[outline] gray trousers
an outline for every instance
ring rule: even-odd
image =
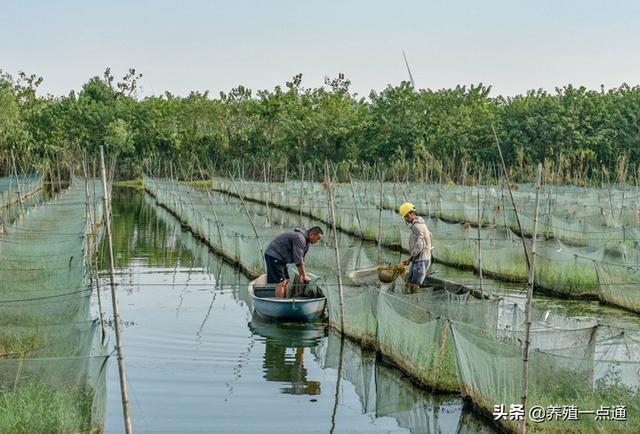
[[[425,260],[421,261],[412,262],[410,268],[409,273],[407,279],[407,283],[411,283],[421,285],[423,282],[427,274],[427,271],[430,265],[430,260]]]

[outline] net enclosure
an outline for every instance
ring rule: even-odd
[[[411,380],[431,390],[462,393],[480,411],[492,418],[497,408],[519,403],[525,323],[523,307],[508,300],[495,297],[477,298],[469,292],[459,294],[440,288],[413,294],[400,293],[401,279],[386,285],[379,281],[376,264],[398,256],[392,249],[382,249],[382,259],[378,259],[375,247],[352,244],[343,235],[339,238],[344,297],[344,334],[362,347],[380,352],[384,358],[405,371]],[[639,390],[640,384],[640,331],[534,310],[534,321],[532,326],[528,410],[537,405],[546,411],[544,422],[528,421],[529,431],[595,433],[640,431]],[[176,181],[147,178],[144,186],[159,202],[173,213],[197,235],[229,260],[237,263],[254,276],[263,272],[262,251],[268,239],[301,222],[299,213],[265,212],[266,207],[246,204],[246,210],[237,196],[210,190],[204,191]],[[340,331],[340,302],[334,248],[327,241],[310,249],[307,263],[310,271],[323,279],[322,288],[328,300],[327,310],[330,324]],[[542,248],[554,263],[560,263],[566,248],[571,252],[566,269],[574,269],[592,261],[600,267],[608,250],[589,245],[567,245],[568,241],[552,237]],[[437,243],[445,243],[448,237],[463,247],[467,239],[436,235],[446,233],[438,224],[449,230],[469,230],[463,225],[434,218],[432,228]],[[506,245],[519,243],[512,228],[495,226],[484,229]],[[507,431],[517,432],[518,422],[500,414],[496,421]],[[397,229],[396,246],[402,246],[401,226],[395,217],[389,233]],[[272,207],[278,196],[285,202],[287,195],[263,191]],[[627,267],[619,270],[595,268],[597,280],[606,272],[629,272]],[[574,410],[580,412],[576,421],[570,417]],[[353,228],[345,228],[345,232],[358,232]],[[322,213],[319,204],[314,213]],[[363,389],[363,397],[371,396]],[[319,188],[313,194],[322,194]]]
[[[434,239],[433,260],[464,269],[482,270],[485,275],[509,282],[525,282],[527,277],[524,243],[530,245],[535,211],[535,194],[533,185],[522,184],[513,192],[516,208],[512,205],[506,187],[493,185],[472,187],[417,183],[381,183],[356,182],[335,185],[336,227],[346,232],[391,248],[408,249],[408,233],[395,211],[402,202],[409,201],[415,204],[418,213],[424,216]],[[636,275],[640,270],[640,188],[622,185],[597,188],[545,185],[542,189],[539,209],[535,290],[564,298],[594,299],[640,313],[640,289]],[[293,181],[282,183],[269,183],[216,178],[210,182],[213,189],[309,216],[328,223],[327,193],[322,183]],[[516,209],[523,229],[517,224]],[[479,237],[476,226],[481,223]]]
[[[84,181],[74,180],[69,188],[45,203],[28,209],[23,217],[6,226],[0,240],[0,401],[0,432],[100,432],[103,426],[106,401],[106,365],[109,355],[102,343],[97,321],[91,319],[90,308],[92,287],[89,280],[88,255],[88,237],[92,236],[88,218],[89,204],[99,203],[100,197],[87,197]],[[93,213],[100,219],[100,210],[95,206]]]

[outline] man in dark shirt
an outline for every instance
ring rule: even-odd
[[[315,244],[323,239],[323,232],[320,227],[316,226],[306,230],[299,228],[279,235],[270,242],[265,251],[265,258],[267,269],[267,283],[273,283],[277,284],[275,293],[275,297],[282,298],[286,297],[286,290],[289,279],[287,264],[293,263],[297,266],[300,277],[304,283],[308,283],[310,280],[306,274],[304,266],[304,258],[311,244]]]

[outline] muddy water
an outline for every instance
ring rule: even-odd
[[[376,355],[348,342],[341,346],[340,339],[321,322],[304,326],[270,324],[253,317],[247,291],[247,278],[211,254],[178,225],[175,220],[140,192],[122,188],[115,191],[113,201],[115,244],[121,313],[123,321],[126,363],[135,432],[279,432],[337,432],[489,433],[493,429],[472,413],[457,395],[433,395],[413,385],[398,371],[377,360]],[[112,360],[109,373],[106,432],[123,432],[116,362]]]

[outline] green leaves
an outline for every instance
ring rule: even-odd
[[[272,90],[253,91],[240,85],[214,99],[206,92],[192,92],[186,98],[170,94],[137,99],[136,92],[141,75],[130,68],[118,82],[108,68],[102,76],[90,78],[77,95],[38,97],[36,91],[43,78],[21,73],[16,81],[0,71],[0,170],[6,163],[7,149],[17,148],[21,162],[44,163],[57,155],[62,159],[76,157],[79,150],[86,150],[91,159],[102,145],[119,156],[119,167],[130,175],[140,174],[143,163],[170,161],[181,163],[216,161],[216,165],[229,167],[239,160],[255,161],[258,168],[263,161],[291,166],[295,172],[303,161],[331,160],[335,163],[396,166],[406,171],[429,170],[447,181],[463,181],[468,174],[491,165],[497,156],[491,126],[495,125],[502,142],[506,162],[514,171],[514,181],[527,180],[531,168],[540,161],[563,166],[554,172],[563,174],[563,182],[582,182],[587,178],[633,175],[640,161],[640,88],[624,85],[615,89],[596,91],[570,85],[548,92],[536,89],[514,97],[491,97],[491,87],[482,84],[435,90],[414,90],[408,81],[373,92],[365,99],[351,93],[349,80],[342,74],[326,79],[323,87],[304,88],[302,73]]]

